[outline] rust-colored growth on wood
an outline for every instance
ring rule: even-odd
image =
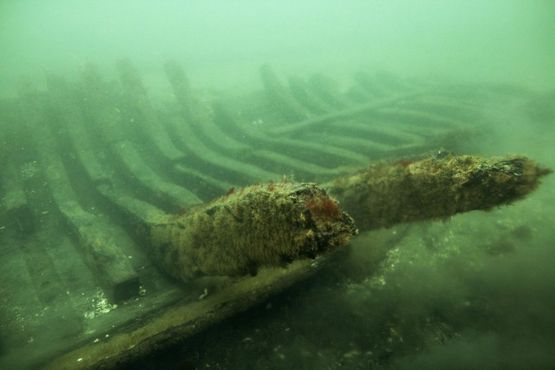
[[[310,199],[307,203],[307,207],[310,211],[313,216],[318,218],[327,219],[338,219],[341,217],[342,213],[341,209],[336,201],[328,197],[321,198],[319,197]]]

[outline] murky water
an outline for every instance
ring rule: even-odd
[[[496,368],[521,369],[553,367],[555,284],[552,218],[555,214],[553,176],[544,177],[538,189],[519,201],[490,210],[461,213],[447,219],[405,223],[387,229],[361,230],[348,246],[316,258],[334,238],[324,236],[329,219],[340,220],[335,203],[322,199],[297,201],[304,193],[290,182],[314,182],[326,188],[378,160],[409,168],[417,159],[451,153],[487,156],[523,155],[554,169],[555,78],[554,5],[548,1],[434,2],[395,1],[211,2],[5,1],[0,4],[0,302],[0,368],[156,368],[241,369]],[[167,243],[153,237],[152,230],[170,224]],[[240,276],[202,276],[214,266]],[[315,247],[309,252],[293,254],[295,242]],[[170,252],[174,241],[185,242],[188,252]],[[255,249],[269,240],[278,252]],[[188,269],[184,274],[167,269],[175,264]],[[282,198],[281,188],[297,189]],[[398,207],[394,192],[388,201]]]

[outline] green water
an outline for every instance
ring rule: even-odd
[[[0,369],[37,368],[77,348],[111,343],[110,339],[162,315],[167,307],[211,298],[221,292],[210,284],[174,282],[149,260],[147,244],[137,230],[145,214],[181,212],[245,185],[285,177],[298,181],[324,182],[364,167],[370,160],[393,160],[445,150],[489,156],[520,153],[554,169],[555,113],[555,3],[548,1],[164,1],[5,1],[0,2],[0,359]],[[333,256],[314,276],[261,300],[246,310],[147,354],[136,353],[130,362],[104,365],[133,369],[543,369],[555,367],[555,318],[554,179],[551,174],[527,199],[486,212],[475,211],[438,221],[422,222],[358,234],[349,247]],[[123,294],[111,291],[111,283],[131,276]],[[184,73],[183,90],[176,89],[172,65]],[[77,354],[69,363],[77,368],[91,359]]]

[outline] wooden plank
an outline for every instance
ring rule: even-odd
[[[413,98],[423,93],[421,92],[414,92],[385,98],[342,111],[332,113],[294,123],[277,126],[271,129],[271,132],[275,134],[290,135],[303,131],[318,129],[336,120],[348,118],[375,111],[377,110],[408,99]]]
[[[206,171],[212,176],[230,182],[246,183],[250,182],[276,179],[281,178],[279,174],[264,170],[259,167],[233,158],[228,155],[223,154],[206,145],[202,140],[200,140],[192,128],[188,125],[180,125],[172,118],[167,116],[169,129],[175,135],[175,139],[193,153],[204,161],[212,165],[214,169],[211,171]]]
[[[367,158],[352,151],[338,148],[330,148],[318,144],[308,143],[302,140],[295,139],[285,136],[275,134],[272,128],[262,127],[243,122],[236,121],[227,111],[223,106],[219,105],[216,110],[216,121],[222,128],[226,127],[226,132],[230,135],[236,136],[245,142],[251,145],[254,149],[269,150],[286,153],[290,157],[319,165],[323,167],[332,168],[347,164],[366,164]]]
[[[267,299],[270,295],[275,294],[298,282],[314,274],[326,257],[319,257],[315,260],[301,260],[293,262],[286,268],[261,270],[257,276],[240,279],[201,300],[179,304],[158,311],[156,315],[151,315],[150,319],[139,322],[135,326],[124,331],[114,332],[107,340],[97,343],[84,345],[61,356],[52,360],[45,368],[58,370],[69,369],[83,369],[109,367],[113,364],[122,363],[144,356],[160,348],[171,344],[200,332],[210,325],[212,325]]]
[[[310,90],[308,85],[305,81],[300,78],[296,77],[291,77],[289,80],[289,88],[293,97],[301,104],[306,107],[306,109],[310,110],[313,114],[318,115],[329,113],[331,109],[320,99],[316,96]]]
[[[264,65],[260,70],[260,76],[270,103],[274,110],[280,112],[286,121],[296,121],[305,119],[309,116],[306,110],[298,103],[287,89],[281,83],[273,71],[268,65]]]
[[[198,196],[187,189],[166,181],[158,176],[152,169],[144,164],[139,153],[132,143],[127,141],[122,141],[116,145],[112,145],[114,158],[111,158],[116,161],[120,169],[126,173],[130,179],[143,188],[153,197],[159,200],[171,209],[177,209],[197,204],[202,202]]]
[[[120,80],[123,87],[124,104],[122,108],[122,119],[133,129],[129,136],[137,135],[141,144],[149,149],[162,160],[175,161],[183,158],[184,154],[177,148],[174,145],[163,128],[158,121],[156,113],[153,108],[146,90],[138,73],[129,60],[121,60],[117,65]]]
[[[115,232],[110,225],[105,223],[98,217],[82,209],[69,180],[62,162],[57,153],[57,144],[51,134],[47,125],[51,124],[48,120],[47,115],[40,116],[43,108],[42,103],[36,96],[28,95],[22,97],[27,115],[27,124],[32,130],[37,151],[41,153],[41,167],[51,195],[57,208],[70,228],[75,234],[81,247],[85,261],[105,290],[115,300],[122,300],[138,294],[139,281],[138,276],[130,264],[127,257],[122,253],[114,239]]]
[[[164,65],[167,78],[171,86],[178,105],[182,121],[180,124],[176,120],[176,124],[189,125],[206,144],[214,148],[219,148],[223,151],[235,153],[248,150],[249,146],[244,144],[225,134],[213,121],[211,114],[210,107],[195,99],[192,93],[186,76],[180,65],[176,62],[170,61]]]
[[[423,144],[423,136],[415,134],[406,130],[406,125],[402,124],[391,124],[391,122],[385,122],[372,118],[366,121],[362,120],[351,120],[347,122],[335,122],[326,128],[326,132],[340,134],[351,137],[364,138],[385,144],[396,145],[403,145],[412,144],[414,145]]]

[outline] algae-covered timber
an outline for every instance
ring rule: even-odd
[[[390,163],[384,162],[373,163],[366,169],[352,175],[339,178],[323,186],[338,199],[346,211],[352,215],[361,230],[368,230],[384,227],[389,227],[398,223],[443,218],[459,213],[475,210],[488,210],[500,205],[507,204],[522,198],[531,192],[539,185],[540,178],[552,171],[523,156],[515,156],[484,158],[468,155],[457,156],[440,152],[436,156],[418,160],[406,159]]]
[[[298,184],[285,181],[255,185],[230,191],[227,195],[178,215],[160,215],[148,223],[146,233],[152,249],[152,255],[166,273],[185,281],[200,276],[210,275],[233,276],[255,274],[258,268],[280,266],[299,258],[313,257],[327,250],[346,244],[356,231],[354,223],[363,230],[388,227],[398,223],[441,218],[473,210],[487,210],[522,198],[538,186],[540,178],[551,171],[524,157],[484,158],[467,155],[456,156],[441,152],[435,156],[419,160],[401,160],[391,163],[382,162],[370,165],[367,169],[332,181],[321,188],[313,184]],[[330,196],[322,189],[327,189],[339,202]],[[343,211],[341,207],[354,216],[354,220]]]
[[[283,181],[250,186],[240,189],[181,215],[164,215],[150,223],[148,233],[155,260],[172,276],[184,280],[204,275],[222,275],[231,276],[255,274],[259,267],[282,266],[298,258],[313,257],[327,250],[345,245],[356,232],[352,218],[342,211],[337,201],[327,195],[325,191],[313,184],[302,184]]]

